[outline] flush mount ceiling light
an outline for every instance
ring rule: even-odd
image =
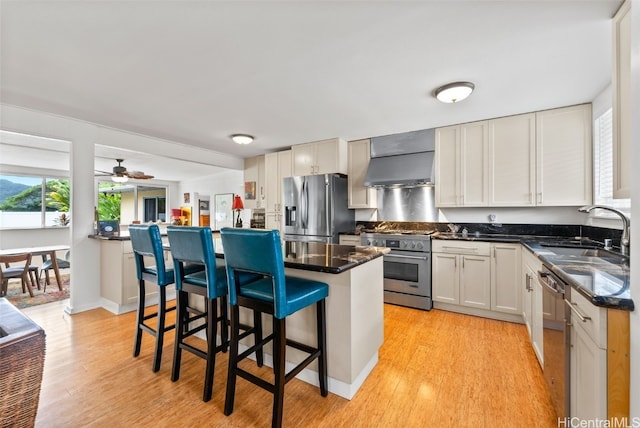
[[[230,136],[232,137],[231,138],[234,142],[238,144],[245,145],[252,143],[254,139],[254,137],[250,135],[246,134],[234,134]]]
[[[435,90],[434,93],[435,96],[439,101],[447,103],[455,103],[463,100],[471,94],[475,87],[474,83],[468,82],[453,82],[440,87]]]

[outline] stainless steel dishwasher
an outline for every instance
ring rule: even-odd
[[[558,418],[564,419],[569,416],[570,388],[569,390],[570,362],[569,357],[570,341],[569,330],[570,310],[565,304],[565,293],[570,293],[570,288],[563,280],[553,273],[548,266],[544,265],[538,273],[538,280],[542,286],[543,314],[543,372]]]

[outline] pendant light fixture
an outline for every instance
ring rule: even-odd
[[[455,103],[463,100],[471,94],[475,87],[474,83],[468,82],[454,82],[442,86],[436,89],[434,92],[435,97],[440,101],[446,103]]]

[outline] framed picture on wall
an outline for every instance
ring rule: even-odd
[[[255,180],[250,182],[245,182],[245,200],[255,200],[256,198],[256,184]]]
[[[214,195],[214,229],[219,230],[224,227],[233,227],[233,221],[232,208],[233,196],[232,192],[227,194],[218,194]]]

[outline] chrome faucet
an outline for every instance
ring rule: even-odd
[[[589,206],[584,206],[578,209],[579,213],[580,212],[588,213],[594,209],[601,209],[610,211],[618,215],[622,219],[623,225],[623,230],[621,240],[621,253],[624,255],[629,255],[630,249],[630,219],[622,212],[614,208],[608,206],[598,205],[591,205]]]

